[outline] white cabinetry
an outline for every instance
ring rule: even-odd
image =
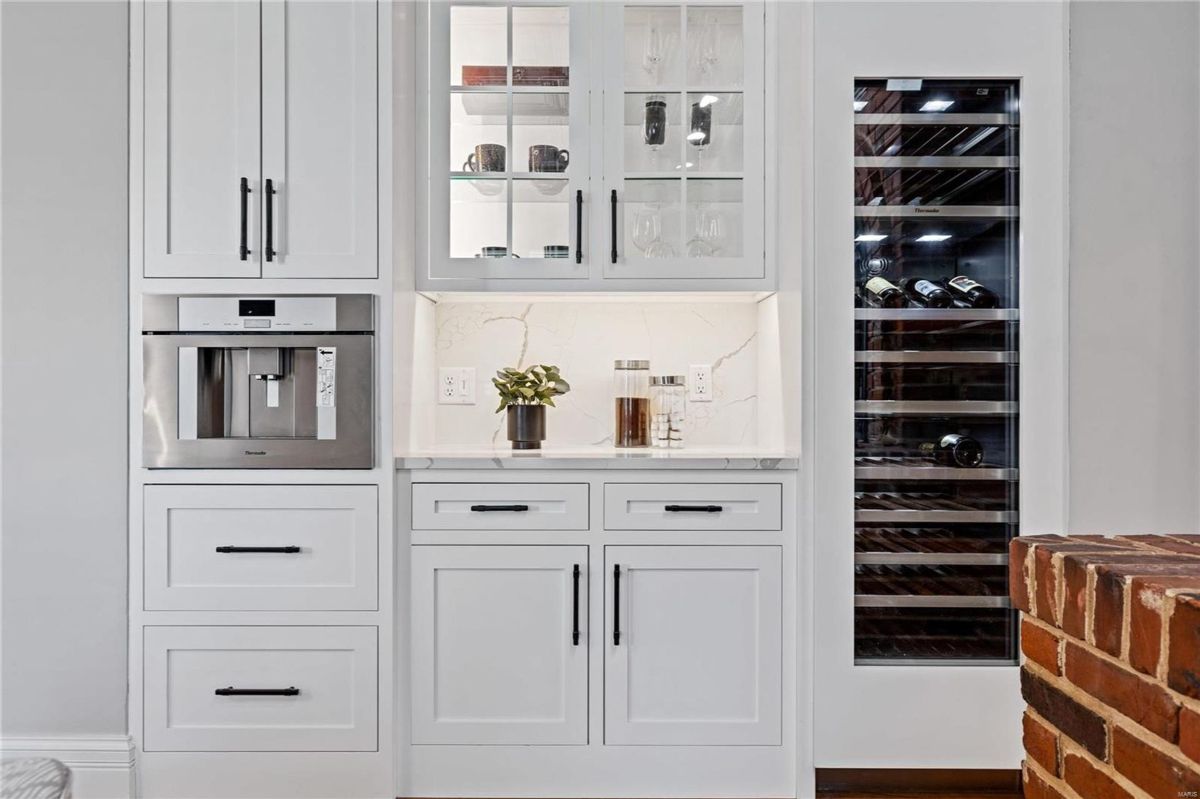
[[[588,551],[586,546],[414,546],[412,558],[413,624],[413,741],[419,744],[587,744],[588,637],[586,632]]]
[[[186,2],[182,0],[154,0],[146,3],[143,182],[143,269],[146,277],[375,277],[378,260],[376,3],[369,0],[342,2]]]
[[[605,716],[605,743],[611,745],[777,745],[781,744],[782,666],[782,584],[780,548],[768,546],[611,546],[605,548],[605,573],[610,594],[606,609]]]
[[[418,288],[445,290],[772,289],[766,254],[765,6],[762,2],[704,3],[581,2],[571,0],[512,3],[433,2],[422,6],[428,35],[421,65],[423,159],[429,190],[417,223],[429,264],[418,276]]]

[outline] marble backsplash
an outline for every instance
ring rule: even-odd
[[[475,367],[477,376],[476,405],[435,405],[432,415],[434,426],[430,447],[453,449],[505,446],[504,415],[495,413],[497,398],[490,379],[498,368],[543,363],[559,365],[573,389],[548,411],[548,448],[612,445],[612,367],[614,359],[649,359],[652,374],[686,374],[690,364],[712,364],[714,391],[713,402],[688,404],[684,443],[699,446],[755,445],[757,435],[758,323],[756,304],[744,301],[619,301],[611,299],[584,302],[548,301],[527,303],[459,302],[439,303],[433,311],[436,350],[427,384],[431,395],[435,394],[437,367]]]

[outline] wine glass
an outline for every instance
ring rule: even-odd
[[[644,207],[635,214],[632,237],[633,243],[645,254],[653,243],[661,237],[661,221],[658,211]]]
[[[711,78],[720,59],[721,41],[721,33],[720,26],[716,17],[710,14],[705,18],[696,49],[696,61],[701,75],[706,79]]]
[[[659,83],[661,67],[666,57],[667,45],[667,36],[653,23],[647,30],[645,38],[643,54],[643,68],[654,84]]]
[[[702,158],[704,150],[712,143],[712,101],[708,98],[716,98],[712,95],[706,95],[698,101],[691,104],[691,110],[689,131],[687,138],[688,143],[697,149],[697,171],[702,169]]]
[[[726,229],[724,216],[720,212],[713,210],[707,210],[701,219],[701,240],[707,244],[712,255],[719,255],[726,240]]]

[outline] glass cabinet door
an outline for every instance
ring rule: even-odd
[[[605,227],[602,255],[605,276],[627,279],[753,277],[763,276],[764,130],[764,10],[762,4],[605,2],[604,7],[604,173]]]
[[[585,228],[579,216],[588,190],[587,5],[566,0],[525,2],[452,2],[431,4],[430,31],[430,142],[430,277],[441,278],[511,279],[584,278],[588,273]]]

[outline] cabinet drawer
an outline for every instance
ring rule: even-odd
[[[413,514],[413,530],[588,530],[588,485],[560,483],[420,483],[413,485]]]
[[[292,486],[156,485],[145,488],[144,503],[145,608],[151,610],[373,610],[377,608],[377,489],[373,486]]]
[[[781,484],[657,483],[611,483],[605,485],[604,509],[606,529],[621,530],[733,530],[750,531],[782,529],[782,488]]]
[[[374,751],[377,746],[377,628],[373,627],[146,627],[144,633],[145,751]]]

